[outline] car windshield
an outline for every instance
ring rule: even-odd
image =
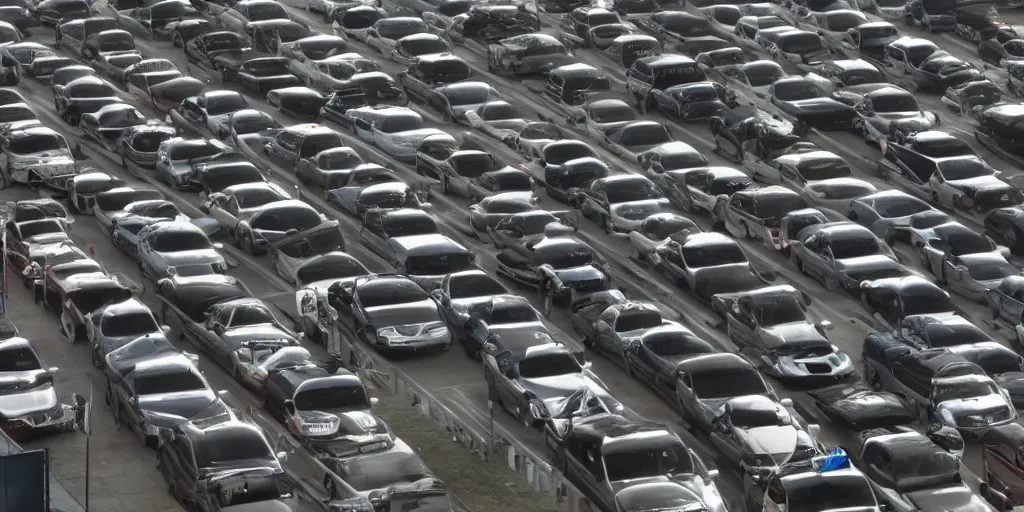
[[[195,447],[196,465],[200,468],[207,468],[217,466],[227,466],[237,462],[257,460],[274,461],[275,457],[262,434],[248,428],[230,428],[218,429],[214,427],[205,433]]]
[[[1009,263],[1005,261],[990,262],[978,263],[970,265],[969,270],[970,277],[976,280],[982,281],[999,280],[1012,275],[1019,275],[1021,271]]]
[[[985,176],[992,176],[996,171],[979,158],[971,157],[969,158],[955,158],[940,160],[937,164],[939,171],[946,180],[963,180]]]
[[[840,158],[827,157],[825,158],[811,158],[799,163],[797,167],[803,178],[808,181],[817,181],[829,179],[848,177],[852,175],[852,170],[848,164]]]
[[[207,236],[203,232],[180,231],[169,231],[171,232],[158,233],[151,242],[153,250],[157,252],[179,252],[210,249],[212,246]]]
[[[712,267],[731,264],[746,263],[747,259],[739,245],[733,242],[727,242],[723,243],[691,246],[684,246],[682,250],[682,257],[687,267],[692,268],[697,268]]]
[[[367,275],[367,269],[357,260],[353,258],[331,258],[320,261],[311,262],[302,266],[297,272],[296,277],[300,285],[331,279],[340,279],[353,277]]]
[[[912,145],[912,148],[922,155],[937,159],[956,156],[973,155],[974,151],[966,142],[954,137],[949,137],[933,140],[919,141]]]
[[[214,144],[207,140],[190,140],[172,144],[168,150],[168,159],[172,161],[178,161],[208,158],[219,154],[225,150],[222,147]]]
[[[380,123],[378,129],[383,133],[396,133],[420,129],[424,127],[424,121],[418,114],[410,114],[406,115],[400,114],[385,116]]]
[[[321,169],[334,170],[351,169],[364,163],[362,159],[355,151],[331,151],[321,154],[318,158],[318,164]]]
[[[563,144],[559,144],[549,151],[545,147],[544,158],[549,165],[561,165],[569,161],[580,158],[595,157],[596,154],[592,148],[584,142],[579,143]]]
[[[891,94],[872,98],[871,103],[874,110],[878,113],[901,112],[912,112],[919,111],[919,107],[917,101],[913,95],[907,94]]]
[[[0,123],[9,123],[19,121],[30,120],[37,119],[36,115],[28,106],[22,105],[17,105],[0,108]]]
[[[206,389],[207,386],[200,377],[191,371],[158,372],[150,375],[136,375],[134,381],[134,388],[135,394],[141,396],[146,395],[163,394],[192,391]]]
[[[294,398],[295,408],[300,411],[346,410],[354,410],[369,409],[370,402],[365,390],[362,385],[347,384],[304,390],[296,394]]]
[[[299,152],[299,158],[305,158],[311,157],[327,149],[344,146],[344,143],[339,134],[333,131],[328,133],[319,133],[309,134],[302,138],[301,146]]]
[[[386,19],[376,24],[377,31],[382,38],[388,39],[397,40],[410,35],[428,32],[424,22],[420,20],[388,20]]]
[[[415,482],[432,476],[429,470],[414,453],[396,449],[382,453],[376,453],[355,459],[351,458],[345,460],[344,469],[338,473],[346,482],[358,491],[369,491],[379,489],[386,489],[398,484]]]
[[[950,233],[942,228],[940,228],[940,236],[945,235],[946,243],[949,248],[948,250],[951,255],[956,256],[990,252],[994,250],[992,242],[985,236],[961,226],[962,229],[957,232]]]
[[[496,308],[491,311],[488,321],[488,325],[495,325],[530,322],[534,322],[539,320],[537,312],[529,304],[519,303]]]
[[[454,276],[449,280],[448,291],[449,296],[452,300],[465,298],[493,296],[508,293],[508,290],[499,282],[492,277],[485,274],[474,273],[469,275]]]
[[[761,219],[780,219],[791,212],[808,207],[805,201],[800,195],[789,193],[791,194],[765,194],[757,196],[754,202],[754,214]]]
[[[667,331],[669,332],[657,332],[646,335],[643,340],[643,345],[656,355],[662,357],[670,358],[682,356],[709,353],[706,349],[709,345],[702,340],[691,334],[686,333]]]
[[[880,249],[876,239],[865,234],[860,234],[861,236],[855,237],[835,238],[830,241],[830,247],[834,259],[838,260],[873,255],[878,253]]]
[[[487,172],[494,170],[501,166],[492,155],[488,153],[478,152],[473,153],[464,153],[456,155],[451,159],[452,166],[458,175],[467,178],[477,178]]]
[[[543,264],[550,264],[555,270],[579,267],[590,265],[594,262],[594,255],[592,250],[588,247],[581,245],[573,245],[568,247],[560,245],[556,245],[535,249],[535,256],[538,263]]]
[[[909,63],[914,66],[920,66],[923,61],[937,51],[937,47],[930,45],[915,45],[906,49],[906,55],[907,53]]]
[[[31,221],[17,224],[18,230],[23,239],[27,239],[38,235],[52,233],[59,233],[64,232],[63,224],[58,220],[54,219],[43,219],[45,220]]]
[[[843,12],[830,15],[826,17],[829,30],[837,32],[845,32],[850,29],[859,26],[867,21],[863,14],[856,12]]]
[[[849,183],[832,183],[816,184],[812,183],[807,186],[813,192],[821,195],[826,199],[853,199],[869,195],[877,190],[866,183],[861,184]]]
[[[356,288],[356,295],[360,304],[365,308],[417,302],[430,299],[428,295],[422,288],[411,281],[405,280],[382,280],[378,281],[371,281]]]
[[[742,71],[746,77],[749,84],[754,87],[760,87],[769,86],[785,74],[781,67],[773,62],[762,64],[745,66]]]
[[[938,379],[933,382],[932,395],[932,403],[939,404],[946,401],[959,400],[966,400],[999,394],[995,384],[987,380],[947,379]]]
[[[672,137],[664,125],[657,123],[645,123],[638,125],[629,125],[623,128],[619,135],[618,141],[622,145],[627,147],[636,146],[652,146],[672,141]]]
[[[248,21],[260,21],[282,19],[288,19],[289,17],[287,13],[282,6],[274,2],[268,2],[264,3],[252,3],[247,6]]]
[[[822,510],[869,509],[873,510],[877,508],[877,503],[868,480],[861,474],[817,479],[812,484],[806,485],[800,485],[798,490],[787,493],[787,511],[792,512],[817,512]]]
[[[435,220],[430,215],[417,215],[404,217],[395,222],[389,222],[386,226],[386,231],[389,237],[402,237],[438,233],[438,227]]]
[[[693,391],[697,398],[704,399],[715,399],[754,395],[764,395],[767,391],[766,385],[755,370],[749,369],[734,369],[705,371],[689,375]]]
[[[904,317],[920,314],[929,314],[949,312],[954,311],[957,309],[947,294],[933,286],[925,286],[910,286],[901,290]]]
[[[784,295],[777,295],[759,300],[753,308],[755,319],[761,327],[770,327],[790,323],[807,323],[806,312],[800,302],[794,294],[786,294]]]
[[[864,69],[856,69],[844,72],[842,76],[842,83],[848,87],[866,84],[883,83],[888,81],[881,72],[873,68],[866,68]]]
[[[250,222],[250,227],[261,230],[286,232],[292,229],[303,231],[320,225],[323,221],[320,213],[310,206],[296,204],[267,208]]]
[[[67,144],[65,140],[62,136],[57,134],[43,133],[39,134],[23,135],[10,138],[7,150],[14,154],[24,155],[59,150],[67,149]]]
[[[707,166],[708,162],[707,158],[699,152],[694,151],[692,152],[681,152],[665,154],[661,155],[661,164],[663,168],[667,170],[688,169]]]
[[[411,275],[443,275],[468,269],[472,264],[471,253],[465,252],[454,252],[448,253],[408,257],[405,262],[406,272]]]
[[[527,379],[535,378],[554,377],[565,375],[579,374],[582,370],[579,364],[575,358],[568,350],[551,353],[547,353],[535,356],[525,358],[518,363],[518,369],[520,377]]]
[[[611,204],[615,204],[652,199],[657,199],[663,197],[662,193],[654,183],[645,179],[630,179],[621,181],[617,183],[609,183],[605,190],[607,201]]]
[[[635,446],[627,446],[612,450],[604,455],[604,464],[609,482],[616,482],[669,475],[690,474],[694,473],[694,465],[689,451],[684,444],[673,436],[660,436],[656,439],[637,442]]]
[[[490,87],[484,85],[474,86],[454,86],[446,89],[444,95],[448,100],[449,104],[453,106],[468,105],[473,105],[485,103],[491,98],[491,91]]]
[[[773,426],[781,426],[789,423],[789,419],[782,417],[776,409],[758,408],[738,408],[731,411],[729,417],[732,424],[737,427],[745,429]]]
[[[951,324],[946,324],[939,322],[935,322],[927,325],[923,330],[923,334],[930,347],[935,348],[949,347],[991,341],[991,337],[987,335],[984,331],[972,324],[967,323]]]
[[[84,83],[76,85],[70,89],[69,93],[72,98],[94,98],[115,97],[118,96],[111,86],[104,83]]]
[[[620,333],[653,328],[662,325],[663,321],[661,314],[656,310],[643,309],[623,311],[617,320],[614,327],[616,333]]]
[[[910,492],[918,490],[941,488],[953,483],[960,483],[960,469],[958,460],[953,455],[928,441],[920,440],[917,446],[907,450],[901,450],[901,455],[892,458],[893,468],[893,476],[902,492]]]
[[[626,122],[636,120],[638,116],[634,110],[627,105],[623,105],[615,104],[616,105],[600,106],[590,109],[590,116],[593,121],[597,123],[607,123]]]
[[[160,329],[151,313],[140,311],[131,313],[114,315],[104,318],[102,323],[101,330],[104,336],[115,337],[141,336],[150,333],[159,331]]]
[[[782,101],[796,101],[816,98],[824,96],[821,91],[813,82],[800,80],[794,81],[787,81],[775,84],[774,93],[775,98]]]
[[[824,49],[822,38],[815,33],[805,32],[791,34],[786,34],[779,38],[776,45],[784,52],[798,54],[807,54]]]
[[[0,373],[29,371],[42,369],[41,364],[37,356],[31,349],[26,347],[0,351]]]
[[[914,197],[902,195],[878,198],[874,201],[874,209],[878,215],[884,218],[897,218],[906,217],[930,210],[932,207],[925,202]]]
[[[419,39],[415,41],[409,41],[403,42],[401,46],[412,56],[416,56],[443,53],[450,50],[449,44],[442,39],[432,39]]]
[[[270,188],[257,188],[235,193],[234,196],[238,203],[240,209],[244,209],[255,208],[276,201],[287,199],[282,193]]]

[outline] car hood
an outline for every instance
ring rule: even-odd
[[[799,434],[796,428],[790,425],[770,426],[753,428],[746,431],[748,450],[753,453],[768,455],[772,454],[779,455],[792,453],[796,446],[799,438]],[[764,465],[776,465],[784,461],[765,461]]]
[[[0,396],[0,417],[11,419],[26,415],[32,413],[48,411],[57,406],[58,402],[55,390],[52,386],[44,386],[24,392]]]
[[[216,263],[222,261],[222,257],[217,250],[211,248],[198,250],[184,251],[169,253],[160,253],[168,263],[173,266],[182,265],[191,265],[207,263]]]
[[[847,92],[859,95],[864,95],[873,91],[889,87],[891,87],[891,85],[887,83],[868,83],[854,86],[848,86],[836,92]]]
[[[983,412],[987,412],[996,409],[1004,408],[1008,405],[1002,395],[996,394],[992,394],[966,399],[946,400],[937,405],[936,409],[949,409],[955,416]]]
[[[908,500],[921,510],[939,510],[953,512],[991,512],[992,508],[987,505],[965,485],[935,489],[929,489],[906,493]]]
[[[565,282],[569,282],[584,281],[594,279],[605,278],[604,273],[592,265],[587,265],[585,266],[554,270],[559,279]]]
[[[45,234],[36,235],[25,239],[24,242],[31,244],[41,245],[58,243],[69,239],[68,235],[64,233],[43,233]]]
[[[811,98],[811,99],[783,102],[787,104],[796,111],[807,113],[821,113],[845,111],[850,109],[850,107],[836,100],[829,98]]]
[[[142,411],[153,412],[182,417],[187,419],[204,410],[217,399],[212,390],[204,389],[194,391],[149,395],[143,395],[138,398],[138,406]]]
[[[897,263],[893,259],[881,254],[863,256],[852,258],[848,258],[836,260],[836,267],[841,271],[851,271],[876,268],[884,268],[892,266]]]
[[[412,130],[391,134],[390,137],[398,140],[407,141],[419,141],[431,135],[448,135],[448,133],[436,128],[419,128],[421,129]]]
[[[581,373],[545,377],[531,378],[520,378],[520,382],[526,390],[531,392],[552,409],[559,411],[560,407],[550,407],[562,401],[566,396],[583,387],[591,387],[592,382]]]
[[[664,487],[658,486],[658,493],[647,493],[648,499],[644,500],[639,510],[662,511],[660,510],[673,511],[705,510],[704,503],[700,496],[681,482],[675,481],[665,476],[609,482],[615,495],[615,500],[619,510],[626,510],[620,502],[620,495],[627,489],[649,483],[674,482],[680,484],[669,494]],[[635,497],[628,500],[635,503]]]
[[[806,322],[793,322],[767,327],[758,328],[767,338],[777,340],[782,344],[798,342],[817,341],[827,341],[824,337],[813,324]]]

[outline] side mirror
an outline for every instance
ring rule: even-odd
[[[785,407],[789,408],[793,407],[793,400],[790,398],[782,398],[779,403]]]
[[[59,368],[57,367],[49,367],[47,370],[49,373],[54,374],[59,372]]]
[[[288,453],[284,451],[281,451],[276,453],[277,460],[281,463],[285,463],[288,459]]]
[[[218,396],[222,397],[227,395],[228,394],[228,390],[224,389],[217,391]]]
[[[161,325],[160,327],[160,331],[165,335],[170,333],[172,329],[169,325]]]
[[[817,325],[823,330],[831,330],[834,328],[834,324],[831,322],[827,320],[823,320]]]
[[[817,439],[819,438],[821,429],[819,424],[810,424],[807,428],[808,433],[814,438]]]
[[[712,480],[718,479],[720,475],[720,471],[717,469],[712,469],[708,471],[708,478]]]
[[[290,399],[286,399],[283,403],[285,409],[289,414],[294,416],[297,411],[294,402]]]
[[[222,250],[225,248],[224,247],[223,243],[219,242],[216,242],[211,245],[217,250]]]
[[[492,343],[489,342],[484,344],[484,352],[490,355],[494,355],[498,352],[498,347]]]
[[[372,406],[376,406],[379,402],[379,398],[375,397],[371,397],[370,400],[370,405]]]

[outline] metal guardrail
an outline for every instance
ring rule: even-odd
[[[362,345],[340,323],[336,323],[332,335],[331,346],[339,351],[339,356],[365,378],[369,379],[381,388],[406,399],[422,416],[432,419],[439,428],[445,430],[456,441],[484,460],[501,460],[508,469],[520,475],[534,492],[553,494],[560,512],[590,512],[596,509],[573,484],[533,451],[516,440],[508,431],[495,423],[492,435],[482,435],[475,432],[470,423],[462,418],[398,368],[392,365],[370,348]]]
[[[50,512],[85,512],[84,507],[76,500],[71,495],[55,477],[50,471],[47,470],[49,494],[49,508]],[[0,455],[4,455],[22,453],[25,451],[18,443],[13,440],[4,432],[0,429]]]

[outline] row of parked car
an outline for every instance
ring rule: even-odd
[[[541,214],[537,220],[541,221],[532,224],[528,231],[526,227],[529,215],[522,215],[517,219],[514,218],[521,214],[515,213],[507,218],[501,218],[502,216],[496,216],[496,228],[501,222],[509,221],[507,228],[518,228],[518,224],[522,224],[523,228],[519,232],[514,229],[487,229],[481,221],[476,225],[484,228],[483,232],[501,233],[495,237],[496,241],[507,232],[509,235],[508,240],[497,242],[505,244],[507,251],[502,253],[505,256],[499,258],[501,267],[498,268],[504,269],[501,273],[532,284],[537,284],[545,290],[547,296],[552,297],[550,302],[553,306],[556,302],[574,303],[581,299],[596,299],[600,295],[582,297],[582,295],[575,292],[585,292],[586,293],[598,291],[603,288],[606,290],[602,294],[613,295],[613,292],[607,291],[609,284],[606,282],[607,271],[599,279],[589,279],[594,282],[589,284],[596,287],[589,289],[583,286],[572,286],[577,284],[574,280],[568,283],[570,286],[562,286],[557,289],[555,284],[565,285],[563,277],[556,275],[545,275],[537,270],[542,269],[546,263],[556,270],[566,270],[555,268],[553,258],[566,258],[567,255],[574,255],[578,253],[587,253],[585,249],[580,249],[581,241],[568,238],[563,234],[565,229],[558,226],[554,226],[557,229],[552,229],[552,224],[564,224],[568,215],[558,215],[560,212],[547,212],[550,215],[546,217]],[[637,189],[650,191],[655,190],[645,184],[649,182],[653,183],[653,180],[648,180],[648,182],[637,181],[635,178],[611,178],[588,183],[587,173],[571,172],[577,170],[588,171],[589,169],[586,166],[580,165],[581,162],[573,162],[574,166],[565,166],[568,168],[564,174],[568,177],[569,175],[576,179],[580,179],[581,183],[589,185],[590,190],[588,192],[593,192],[593,194],[585,194],[582,191],[573,191],[572,188],[580,188],[571,186],[558,187],[559,180],[548,177],[556,174],[548,174],[547,171],[551,170],[551,163],[556,162],[556,168],[558,159],[547,159],[549,146],[551,146],[551,156],[557,154],[555,151],[561,147],[561,152],[564,155],[568,153],[568,156],[573,157],[576,153],[572,153],[573,150],[582,151],[579,145],[573,147],[571,143],[545,144],[539,151],[545,158],[543,160],[545,167],[544,181],[550,195],[550,192],[554,190],[556,195],[559,187],[564,193],[567,200],[572,200],[576,205],[580,205],[581,210],[602,221],[601,224],[608,227],[610,231],[619,231],[619,232],[640,232],[635,234],[650,234],[652,238],[645,237],[649,243],[653,239],[655,242],[668,242],[667,238],[672,238],[671,235],[683,232],[686,235],[683,237],[683,244],[680,244],[682,247],[675,249],[679,254],[684,254],[684,249],[687,244],[692,246],[690,248],[698,248],[701,245],[700,242],[706,241],[701,239],[711,239],[713,238],[692,232],[692,228],[684,222],[688,220],[678,215],[670,215],[639,209],[641,223],[634,222],[631,226],[627,221],[636,219],[629,219],[629,209],[616,209],[617,215],[614,216],[619,218],[617,223],[613,221],[612,201],[608,200],[607,218],[602,219],[600,215],[605,213],[603,206],[600,202],[589,197],[591,195],[597,196],[597,199],[607,198],[607,191],[609,183],[612,183],[612,188],[615,181],[620,181],[623,185],[620,185],[623,188],[617,189],[625,192],[632,192]],[[757,296],[751,297],[751,295],[759,295],[760,294],[776,299],[785,298],[784,303],[790,303],[786,297],[795,298],[795,294],[799,295],[792,289],[784,288],[779,290],[770,287],[750,293],[741,293],[737,297],[722,296],[722,288],[708,289],[708,283],[714,283],[713,286],[717,286],[718,280],[703,281],[700,286],[693,286],[691,289],[698,293],[698,295],[705,294],[706,301],[719,303],[718,309],[721,311],[733,311],[732,304],[735,300],[737,313],[734,315],[738,318],[743,316],[744,308],[738,305],[742,302],[747,303],[746,312],[751,317],[756,317],[754,311],[756,308],[753,303],[756,302]],[[400,347],[403,341],[409,341],[401,338],[408,338],[409,335],[392,335],[390,330],[383,329],[386,332],[381,332],[383,330],[379,328],[380,323],[383,321],[378,318],[368,322],[357,324],[357,330],[365,338],[373,341],[378,345],[386,348]],[[812,359],[816,357],[821,360],[802,362],[803,357],[788,359],[780,362],[774,367],[788,370],[791,367],[794,366],[793,361],[801,359],[800,365],[808,366],[809,363],[825,364],[829,369],[826,373],[831,376],[834,373],[836,375],[848,374],[850,372],[848,358],[844,363],[840,353],[832,355],[838,357],[839,363],[832,365],[828,363],[833,360],[826,353],[818,356],[810,354]],[[351,291],[346,291],[344,286],[340,290],[336,290],[337,301],[335,303],[337,304],[336,311],[346,311],[345,304],[351,302],[350,308],[353,312],[359,312],[359,314],[353,315],[355,318],[362,318],[363,320],[370,316],[366,310],[365,304],[358,303],[354,299],[359,295],[360,283],[355,283]],[[575,91],[569,91],[568,95],[565,92],[565,84],[571,81],[566,78],[581,76],[573,74],[577,71],[583,71],[582,75],[584,76],[588,73],[594,74],[591,67],[589,70],[580,68],[579,66],[570,66],[569,69],[557,70],[549,75],[549,83],[561,80],[563,87],[561,93],[556,96],[564,100],[565,98],[573,98]],[[506,406],[514,414],[529,423],[536,423],[537,416],[542,416],[542,414],[535,414],[544,410],[536,402],[525,401],[525,403],[512,403]],[[418,169],[421,169],[424,174],[430,175],[431,168],[427,165],[431,161],[422,157],[423,165],[419,165],[421,160],[421,154],[424,156],[431,156],[426,150],[429,149],[429,145],[423,148],[425,139],[411,151],[406,150],[403,155],[397,147],[394,156],[409,160],[410,156],[416,160]],[[766,346],[774,339],[768,333],[763,332],[772,330],[763,328],[772,326],[758,325],[750,325],[750,330],[754,332],[751,335],[745,335],[741,332],[737,332],[736,339],[745,339],[752,343],[759,344],[759,346]],[[497,348],[500,348],[500,344],[492,342],[499,341],[504,338],[499,337],[490,338],[489,323],[484,322],[486,327],[482,330],[486,334],[483,340],[491,339],[489,343],[496,348],[489,348],[487,343],[475,346],[468,343],[466,345],[471,355],[480,354],[483,358],[484,354],[494,356],[496,354],[487,354],[488,351],[495,352]],[[475,157],[475,160],[473,158],[465,158],[465,160],[470,162],[478,162],[484,158],[478,155],[459,155],[450,162],[446,162],[446,167],[443,168],[450,171],[436,174],[439,178],[445,176],[444,181],[446,184],[449,177],[457,176],[457,169],[461,168],[460,161],[463,157]],[[413,284],[422,284],[425,280],[414,276],[418,275],[435,276],[445,274],[443,271],[448,269],[437,269],[437,268],[425,269],[425,272],[410,271],[407,268],[404,273],[413,275],[413,279],[405,280],[405,285],[410,291],[416,291],[416,288],[407,285],[408,281],[413,281]],[[682,261],[682,265],[675,263],[675,267],[686,270],[687,261],[693,259],[693,256],[687,255],[687,260],[674,255],[671,247],[669,250],[663,250],[659,252],[659,256],[664,255],[664,260],[672,264],[673,259]],[[669,150],[673,149],[687,149],[678,143],[660,146],[649,154],[652,161],[657,154],[660,157],[673,154]],[[595,332],[592,338],[594,345],[603,346],[598,343],[603,339],[609,343],[605,346],[612,350],[608,350],[609,353],[616,354],[616,349],[622,349],[615,343],[612,343],[617,337],[614,336],[610,338],[606,336],[603,337]],[[432,316],[430,320],[415,326],[419,329],[416,334],[426,334],[431,332],[441,332]],[[275,135],[272,141],[269,141],[269,154],[278,153],[278,155],[288,158],[290,155],[282,152],[274,146],[288,149],[286,144],[281,144],[280,135]],[[772,198],[772,193],[784,198],[786,201],[792,201],[784,189],[778,188],[760,193],[757,199],[763,202],[766,199]],[[319,127],[301,127],[299,130],[295,130],[293,126],[291,129],[300,140],[304,140],[307,134],[318,134],[324,133]],[[505,203],[531,203],[527,197],[524,201],[523,193],[525,190],[513,190],[511,192],[517,196],[506,196],[498,199],[505,199]],[[404,213],[408,214],[408,218],[415,219],[418,216],[421,219],[425,218],[416,212],[379,212],[383,226],[384,217],[394,215],[394,218],[389,220],[403,220],[399,214]],[[378,131],[386,133],[388,131],[379,129],[388,124],[387,121],[377,121],[377,117],[373,117],[373,120],[365,123],[370,126],[370,130],[366,130],[376,137]],[[537,240],[538,238],[542,241],[538,242],[530,247],[531,252],[527,254],[526,261],[524,262],[522,257],[516,258],[521,255],[518,253],[524,252],[521,249],[530,244],[522,239],[532,236]],[[373,113],[368,115],[374,115],[382,110],[388,112],[387,117],[392,120],[393,118],[401,118],[397,115],[393,117],[390,114],[393,113],[405,115],[406,111],[397,109],[363,109]],[[373,194],[367,194],[367,190],[377,185],[363,186],[358,188],[358,191],[355,193],[355,199],[352,204],[358,206],[360,202],[358,199],[363,194],[367,194],[365,199],[369,199]],[[395,185],[393,180],[392,185],[389,186],[402,188],[402,193],[397,195],[401,195],[403,199],[416,195],[408,185]],[[409,297],[409,302],[394,302],[387,304],[388,306],[404,305],[404,304],[415,304],[416,302],[421,302],[425,298],[417,293],[415,297]],[[801,309],[806,309],[806,305],[800,307],[801,301],[806,304],[805,298],[801,297],[796,301],[797,309],[786,310],[789,316],[800,315]],[[531,147],[529,144],[521,144],[522,138],[517,135],[511,137],[503,137],[502,140],[509,141],[516,145],[516,147]],[[647,136],[652,132],[649,127],[645,132],[638,129],[643,127],[634,127],[639,135],[632,140],[648,140]],[[622,359],[627,368],[639,368],[641,365],[624,355]],[[711,240],[716,242],[726,242],[721,244],[730,247],[738,248],[734,241],[725,237],[719,237],[718,240]],[[741,194],[737,197],[734,193],[735,204],[732,209],[742,211],[743,195]],[[378,283],[381,287],[385,286],[399,288],[404,285],[394,282],[387,282],[385,280]],[[495,209],[493,213],[500,213],[500,205],[503,202],[496,200],[490,200],[487,205],[488,211],[490,203],[494,203]],[[435,161],[446,161],[458,151],[446,155],[442,152],[440,158],[434,158]],[[582,162],[588,164],[593,168],[599,169],[602,166],[607,167],[607,164],[597,163],[591,161]],[[383,150],[383,144],[377,143],[378,140],[387,140],[382,134],[380,137],[371,139],[377,147]],[[475,180],[478,182],[481,176],[458,176],[468,182]],[[537,245],[540,245],[540,249],[544,249],[546,246],[553,249],[550,255],[543,254],[545,251],[537,251]],[[597,315],[600,316],[609,308],[601,308],[601,304],[598,302],[594,310],[600,310]],[[788,208],[792,204],[786,204],[779,210],[785,213],[792,213],[792,208]],[[587,262],[585,265],[568,266],[567,268],[589,267],[601,270]],[[437,142],[436,138],[443,138],[443,134],[435,132],[424,134],[436,137],[433,142]],[[644,241],[634,235],[630,237],[639,248],[641,245],[638,242]],[[496,385],[493,387],[495,390],[491,392],[500,397],[501,389]],[[649,192],[646,195],[641,193],[641,200],[649,200],[652,199]],[[368,286],[363,290],[368,292],[367,295],[372,296],[373,286]],[[357,208],[352,208],[353,213],[361,214],[366,212],[368,208],[364,208],[360,213]],[[597,261],[596,253],[590,248],[591,257],[589,259]],[[744,409],[743,404],[736,404],[737,409],[750,410],[750,404]],[[817,330],[808,320],[798,321],[809,325],[812,330]],[[454,120],[459,117],[453,109],[449,117]],[[888,230],[883,231],[881,236],[875,236],[876,239],[885,238]],[[393,248],[396,245],[402,245],[397,243],[389,243],[389,249],[394,252]],[[487,105],[487,108],[483,110],[485,114],[490,107],[501,107],[501,105]],[[452,150],[449,144],[446,148],[445,144],[436,144],[443,147],[441,149]],[[309,152],[317,149],[316,144],[310,144]],[[478,209],[484,210],[486,200],[481,202]],[[582,158],[568,158],[563,160],[565,163]],[[484,188],[490,192],[498,191],[508,193],[505,189],[494,190]],[[738,221],[738,217],[733,223],[735,228],[742,225]],[[504,169],[503,166],[498,166],[494,171],[505,170],[512,171],[512,170]],[[380,203],[363,202],[363,204],[370,204],[379,207]],[[561,129],[553,126],[550,128],[543,126],[550,131]],[[700,268],[700,265],[691,265],[689,270]],[[465,116],[468,120],[473,116],[467,111]],[[636,151],[626,153],[628,156],[635,156]],[[869,206],[872,209],[875,207],[874,201],[871,201]],[[760,276],[754,275],[758,283],[761,283]],[[479,199],[479,195],[485,194],[485,192],[477,192],[478,196],[473,199]],[[569,104],[576,103],[575,99],[571,99],[567,103]],[[480,108],[472,111],[479,116]],[[655,231],[657,227],[662,226],[662,232]],[[404,257],[401,261],[409,262],[409,257]],[[303,297],[310,297],[308,292],[303,292]],[[586,154],[582,159],[589,157],[592,160],[595,158]],[[522,213],[529,213],[525,205]],[[443,306],[443,295],[438,299]],[[308,154],[309,157],[317,156],[318,153]],[[632,201],[616,201],[616,203],[627,203]],[[315,304],[316,301],[306,301],[307,304]],[[317,332],[311,329],[303,329],[307,332]],[[488,367],[492,367],[490,362],[492,358],[488,358]],[[378,190],[386,190],[388,187],[379,187]],[[659,321],[654,322],[659,326],[664,322]],[[561,356],[563,361],[569,361],[565,356]],[[643,216],[650,213],[657,213],[657,215]],[[498,364],[498,358],[494,357],[495,365]],[[400,203],[399,206],[409,206],[409,204]],[[385,238],[390,241],[393,237],[390,235]],[[704,267],[713,267],[718,265],[703,265]],[[572,350],[561,350],[561,352],[573,352]],[[372,283],[377,280],[376,278],[367,282]],[[421,285],[418,289],[426,292]],[[686,151],[679,152],[684,155],[688,153]],[[674,336],[679,339],[678,331]],[[488,123],[478,123],[479,125],[487,125]],[[535,139],[526,139],[532,143]],[[673,268],[666,264],[664,268]],[[586,322],[580,322],[585,328]],[[457,327],[459,325],[457,321],[453,325]],[[482,89],[474,84],[475,89]],[[594,102],[589,102],[588,106],[593,105]],[[242,237],[241,244],[246,243]],[[252,246],[255,249],[257,244],[253,243]],[[443,60],[440,57],[432,60]],[[223,134],[223,132],[216,132],[217,135]],[[594,172],[592,170],[589,175],[593,176]],[[509,176],[520,176],[509,173]],[[668,59],[652,59],[664,61]],[[742,265],[742,261],[734,262]],[[377,129],[375,133],[373,130],[376,125]],[[501,108],[495,108],[499,113]],[[177,181],[176,184],[182,184],[181,181]],[[772,234],[769,227],[769,237]],[[650,252],[650,246],[645,252]],[[319,291],[313,292],[319,296]],[[747,226],[747,233],[751,232]],[[441,282],[443,291],[443,277]],[[433,286],[429,286],[432,293]],[[503,351],[497,350],[499,355]],[[783,244],[780,241],[780,250]],[[431,254],[430,257],[436,256],[436,254]],[[621,139],[623,136],[620,134],[618,137]],[[493,162],[493,157],[488,160]],[[436,278],[431,278],[434,281],[438,280]],[[396,343],[391,343],[393,338]],[[432,58],[423,59],[429,61]],[[451,102],[448,103],[449,108],[451,106]],[[819,326],[824,330],[825,326]],[[637,349],[642,353],[643,349]],[[423,201],[419,199],[414,199],[421,202]],[[423,152],[417,150],[422,148]],[[385,173],[379,173],[380,175],[385,175]],[[696,272],[690,272],[691,274],[696,274]],[[524,307],[519,309],[525,311]],[[662,142],[669,142],[663,139]],[[907,201],[901,198],[900,201]],[[728,228],[729,223],[725,222]],[[755,281],[748,281],[753,284]],[[527,411],[529,414],[522,414]],[[288,137],[284,137],[286,142]],[[470,190],[468,186],[465,190]],[[616,228],[616,223],[620,227]],[[831,352],[835,348],[829,349]],[[579,363],[578,358],[574,358]],[[636,217],[635,213],[631,216]],[[884,244],[878,245],[879,248]],[[363,306],[362,310],[358,307]],[[353,125],[356,125],[356,122],[353,122]],[[523,235],[516,236],[519,233]],[[595,273],[595,276],[601,275]],[[654,374],[651,374],[653,380]],[[607,481],[611,480],[610,476]],[[396,144],[395,146],[403,146]],[[673,228],[681,228],[673,230]],[[329,303],[329,299],[325,299]],[[188,43],[185,43],[186,48]],[[327,138],[331,135],[326,135]],[[190,184],[185,185],[195,186]],[[438,270],[443,270],[439,273]],[[368,327],[373,327],[369,330]],[[397,332],[399,329],[394,329]],[[490,123],[490,124],[497,124],[497,123]],[[328,146],[321,146],[321,148]],[[555,169],[561,171],[562,169]],[[447,184],[444,186],[448,188]],[[716,203],[718,203],[716,196]],[[717,262],[718,260],[711,260]],[[318,307],[312,309],[319,309]],[[386,327],[393,327],[393,326],[386,326]],[[902,442],[898,440],[897,443]],[[211,208],[212,213],[214,210]],[[756,274],[753,270],[752,273]],[[688,65],[690,64],[684,61]],[[752,202],[748,199],[748,202]],[[658,236],[660,234],[664,236]]]

